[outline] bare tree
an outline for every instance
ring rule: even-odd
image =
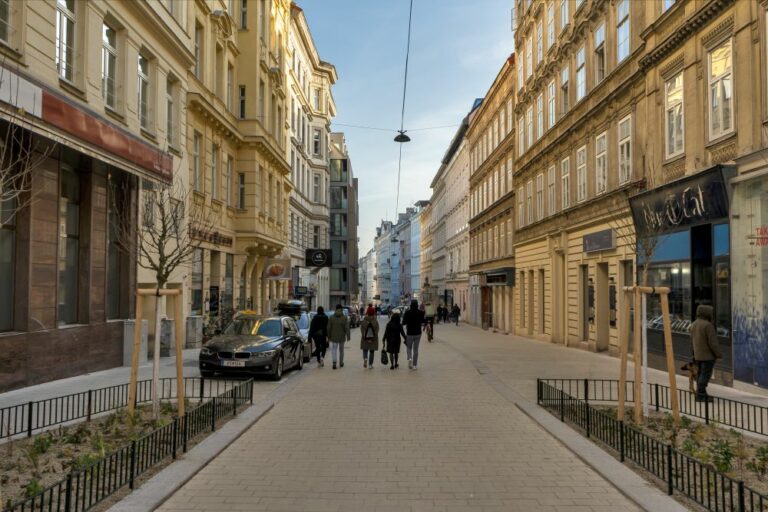
[[[145,181],[142,186],[141,213],[137,223],[133,221],[131,198],[136,196],[126,181],[114,185],[111,191],[117,204],[121,205],[113,219],[116,242],[121,251],[135,255],[138,266],[154,273],[156,286],[155,303],[155,324],[153,330],[154,343],[152,399],[155,418],[159,416],[159,401],[157,393],[159,386],[160,326],[161,295],[160,290],[164,289],[175,271],[190,260],[193,253],[205,241],[215,241],[214,228],[218,223],[218,216],[202,204],[198,203],[190,192],[179,180],[170,185],[156,185]],[[182,318],[177,318],[176,329],[181,329]],[[138,317],[135,329],[140,329]]]

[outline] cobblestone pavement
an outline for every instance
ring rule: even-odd
[[[371,370],[363,369],[356,339],[348,345],[346,367],[335,371],[328,365],[303,379],[292,393],[169,499],[159,510],[380,511],[606,511],[638,510],[636,506],[488,385],[470,361],[450,346],[459,341],[423,343],[419,371],[408,371],[403,350],[401,368],[393,371],[378,364]],[[458,327],[470,334],[475,329]]]

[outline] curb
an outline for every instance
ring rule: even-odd
[[[310,372],[304,372],[289,379],[245,411],[228,422],[178,459],[149,479],[119,502],[108,509],[109,512],[144,512],[154,510],[159,507],[213,460],[263,417],[303,379]]]

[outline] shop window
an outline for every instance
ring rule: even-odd
[[[727,256],[730,252],[730,229],[728,224],[718,224],[713,227],[714,236],[713,243],[713,256],[716,257]]]
[[[234,263],[234,254],[225,254],[225,266],[224,289],[221,302],[223,308],[233,308],[233,297],[234,289],[233,291]]]
[[[56,64],[59,77],[72,82],[74,73],[75,41],[75,0],[57,0],[56,23]],[[7,8],[2,6],[4,2],[0,1],[0,13]]]
[[[731,52],[732,44],[730,38],[709,52],[709,127],[711,141],[733,131],[733,114],[732,103],[733,99],[732,80],[732,57]]]
[[[63,168],[60,175],[59,226],[59,253],[58,257],[59,277],[58,302],[58,321],[59,325],[73,324],[78,322],[79,294],[80,232],[80,179],[77,173],[69,169]]]
[[[12,330],[14,326],[14,288],[15,276],[16,222],[15,211],[17,204],[15,199],[8,199],[0,202],[0,331]]]

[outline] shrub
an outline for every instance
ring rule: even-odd
[[[55,441],[53,436],[49,433],[45,433],[39,435],[35,437],[32,443],[32,448],[40,454],[46,453]]]
[[[40,493],[44,490],[44,488],[37,479],[32,478],[24,488],[25,492],[25,496],[30,497],[35,496]]]
[[[726,440],[717,439],[711,442],[709,446],[709,450],[711,457],[711,462],[718,471],[722,473],[728,473],[732,468],[732,464],[734,456],[734,452],[730,442]]]
[[[747,469],[755,473],[758,477],[758,479],[762,480],[768,470],[768,445],[762,445],[755,451],[755,455],[746,465]]]

